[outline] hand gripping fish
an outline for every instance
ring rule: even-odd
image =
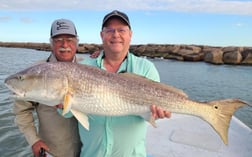
[[[168,111],[183,114],[187,114],[199,117],[209,123],[216,131],[220,136],[226,145],[228,142],[228,130],[231,118],[234,112],[239,108],[249,103],[236,99],[217,100],[208,102],[198,102],[190,99],[183,91],[171,86],[157,82],[152,81],[141,76],[129,73],[123,73],[119,74],[107,72],[98,68],[86,65],[72,63],[58,62],[56,63],[43,63],[28,68],[6,78],[5,81],[6,86],[14,93],[14,98],[29,101],[38,102],[50,106],[54,106],[58,104],[64,104],[63,114],[71,111],[74,115],[86,129],[89,129],[88,119],[87,115],[92,114],[109,116],[136,115],[142,116],[146,120],[154,125],[155,123],[151,116],[150,105],[155,104]]]

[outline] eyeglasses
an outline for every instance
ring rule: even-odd
[[[70,37],[68,38],[53,38],[53,41],[57,44],[63,44],[61,43],[66,42],[68,44],[72,44],[76,43],[76,38]]]
[[[110,28],[104,28],[102,32],[104,32],[109,35],[111,35],[115,33],[116,31],[121,35],[123,35],[128,31],[130,30],[127,28],[116,28],[118,29]]]

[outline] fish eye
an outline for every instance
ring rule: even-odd
[[[24,76],[23,75],[19,75],[18,77],[17,75],[18,80],[22,80],[20,81],[24,80]]]

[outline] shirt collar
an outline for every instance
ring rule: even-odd
[[[120,66],[117,72],[118,73],[122,73],[127,72],[128,68],[128,57],[129,53],[127,53],[127,55],[124,60],[122,64]],[[96,60],[98,67],[104,70],[106,70],[106,69],[103,64],[104,60],[104,51],[101,51],[100,55],[98,56]]]

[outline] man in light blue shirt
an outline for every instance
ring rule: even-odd
[[[81,141],[83,141],[84,147],[82,147],[81,157],[87,157],[91,156],[100,157],[116,157],[120,156],[125,157],[135,157],[146,156],[145,143],[146,130],[147,124],[144,119],[138,116],[122,116],[116,117],[104,116],[100,116],[90,115],[89,117],[90,131],[86,130],[83,126],[79,125],[79,130],[81,138]],[[153,63],[152,63],[146,59],[134,56],[132,53],[127,53],[126,57],[118,69],[117,73],[124,72],[130,72],[138,74],[146,77],[155,81],[159,81],[159,75]],[[104,58],[103,60],[104,53],[102,52],[97,59],[90,60],[86,60],[81,63],[92,65],[100,68],[106,70],[104,66]]]
[[[118,117],[105,116],[89,115],[89,120],[90,128],[88,132],[80,123],[79,125],[79,132],[83,145],[80,157],[146,157],[145,141],[146,139],[147,124],[144,119],[139,116],[116,116]],[[133,54],[129,52],[129,48],[132,34],[130,23],[127,15],[119,11],[115,10],[105,16],[103,20],[101,33],[100,33],[104,49],[96,59],[86,59],[80,64],[87,64],[95,66],[110,72],[116,73],[127,72],[135,73],[153,80],[156,81],[160,81],[158,72],[153,63],[152,63],[146,59],[134,56]],[[170,112],[161,110],[152,104],[152,115],[155,118],[159,118],[170,117]]]

